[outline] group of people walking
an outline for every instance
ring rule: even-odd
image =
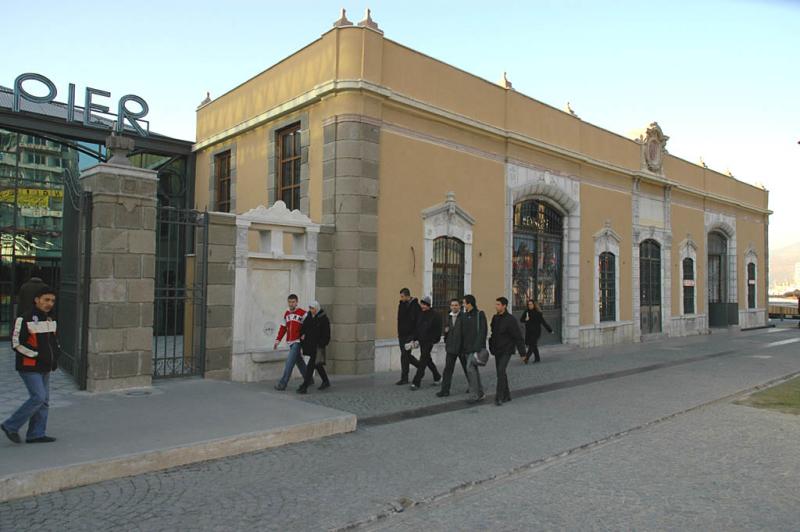
[[[447,316],[444,328],[438,313],[432,310],[430,297],[424,297],[419,301],[411,296],[409,289],[403,288],[400,292],[400,298],[397,315],[398,336],[401,353],[401,377],[397,385],[409,384],[410,367],[415,367],[416,371],[410,386],[410,390],[419,390],[426,369],[430,369],[433,376],[434,384],[441,384],[441,389],[436,395],[440,397],[449,397],[456,360],[460,363],[469,383],[470,402],[475,403],[485,400],[485,395],[480,376],[479,367],[487,364],[490,355],[494,355],[497,373],[497,385],[495,401],[498,406],[511,400],[507,374],[507,368],[515,349],[522,357],[523,362],[527,364],[531,355],[535,357],[534,362],[540,362],[538,342],[543,326],[547,331],[553,333],[537,304],[531,300],[522,316],[525,332],[523,337],[519,321],[508,311],[508,301],[504,296],[495,300],[495,313],[489,326],[485,313],[478,309],[476,299],[473,295],[465,295],[463,300],[454,299],[450,301],[450,312]],[[444,371],[441,376],[431,357],[433,347],[444,334],[446,358]],[[418,347],[421,355],[418,360],[411,351]]]
[[[490,355],[494,356],[497,374],[496,404],[501,405],[511,399],[506,369],[516,349],[525,364],[533,355],[535,363],[540,361],[538,342],[543,328],[552,334],[552,330],[535,301],[529,301],[520,319],[526,331],[523,337],[519,321],[508,311],[508,299],[499,296],[495,302],[495,312],[489,325],[485,313],[478,309],[474,295],[465,295],[462,300],[454,299],[450,301],[450,311],[445,320],[432,307],[431,298],[426,296],[419,300],[411,296],[409,288],[403,288],[400,293],[397,315],[397,328],[401,359],[401,377],[396,385],[409,385],[411,390],[419,390],[427,369],[431,372],[435,384],[442,385],[437,397],[449,397],[456,361],[460,363],[469,384],[469,402],[476,403],[486,399],[478,368],[487,364]],[[318,302],[311,302],[307,311],[299,307],[298,297],[291,293],[273,349],[285,339],[289,349],[282,376],[274,388],[285,391],[295,366],[300,372],[304,379],[296,392],[304,395],[314,383],[313,375],[316,370],[321,380],[320,391],[331,386],[325,368],[325,352],[331,338],[330,321]],[[432,358],[433,347],[444,338],[446,358],[444,370],[441,374]],[[419,359],[413,354],[418,348]],[[410,380],[412,366],[415,373]]]

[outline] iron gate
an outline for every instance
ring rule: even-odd
[[[156,258],[153,332],[153,378],[202,375],[204,369],[205,351],[208,215],[194,210],[164,206],[159,206],[157,219]]]
[[[63,249],[61,261],[60,284],[57,303],[59,340],[61,344],[62,354],[59,364],[61,368],[74,378],[80,390],[86,390],[89,301],[89,284],[91,245],[92,192],[80,190],[72,180],[70,174],[65,176],[65,199],[63,207]]]

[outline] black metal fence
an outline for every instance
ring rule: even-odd
[[[155,287],[153,333],[153,378],[202,375],[204,367],[206,304],[208,215],[193,210],[162,206],[158,210],[157,225]]]

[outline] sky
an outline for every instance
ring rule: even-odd
[[[319,37],[331,27],[343,6],[353,22],[361,21],[366,6],[388,38],[493,82],[506,71],[516,90],[560,109],[568,102],[582,119],[625,136],[656,121],[670,138],[666,147],[671,154],[696,163],[702,156],[708,166],[752,184],[763,184],[770,192],[770,246],[773,250],[799,241],[798,212],[800,145],[800,0],[726,1],[522,1],[518,2],[356,1],[351,0],[290,2],[233,0],[210,2],[203,0],[117,2],[44,0],[35,4],[8,1],[0,5],[3,51],[0,67],[0,85],[11,86],[16,76],[27,71],[43,74],[55,83],[63,102],[69,82],[75,83],[79,96],[86,86],[111,91],[110,107],[124,94],[134,93],[147,100],[152,131],[194,141],[195,110],[207,91],[215,98]]]

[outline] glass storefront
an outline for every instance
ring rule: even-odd
[[[100,144],[48,137],[0,128],[0,338],[8,338],[15,314],[16,296],[21,286],[32,276],[39,276],[47,283],[57,288],[60,280],[60,263],[64,246],[74,240],[63,233],[65,202],[75,201],[80,187],[78,180],[81,171],[107,159],[106,147]],[[188,207],[187,157],[135,152],[128,157],[136,167],[152,169],[159,172],[158,202],[160,206]]]

